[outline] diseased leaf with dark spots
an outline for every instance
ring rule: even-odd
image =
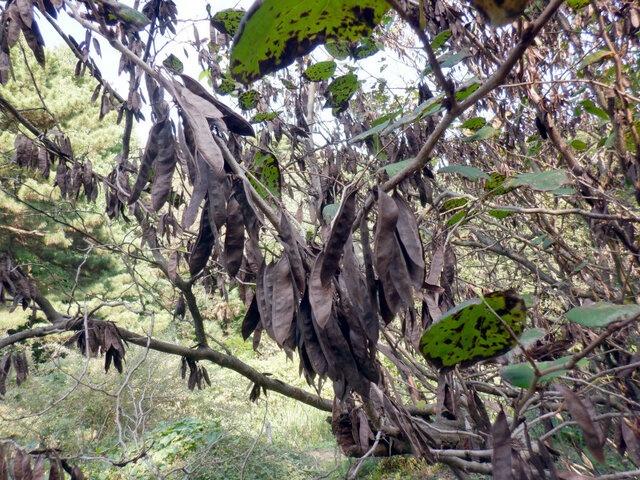
[[[481,298],[472,298],[458,305],[446,313],[423,334],[420,343],[420,350],[426,359],[438,368],[450,368],[456,365],[468,366],[489,358],[506,353],[516,345],[516,340],[512,336],[511,331],[518,337],[522,333],[526,318],[526,310],[523,298],[511,290],[490,293]]]
[[[279,198],[281,195],[281,177],[278,160],[272,155],[268,153],[257,152],[254,157],[253,161],[252,174],[249,178],[250,183],[254,186],[255,190],[264,198],[269,200],[271,195]]]
[[[512,468],[512,459],[511,436],[505,413],[502,409],[497,417],[495,422],[492,427],[492,442],[493,446],[492,459],[492,474],[494,478],[503,480],[509,480],[513,479]]]
[[[326,104],[325,102],[324,108],[332,108],[333,113],[336,117],[340,113],[346,110],[349,101],[360,85],[356,75],[350,72],[349,74],[335,78],[333,82],[328,86],[325,92]]]
[[[233,277],[236,276],[242,263],[244,248],[244,226],[239,204],[235,198],[231,197],[227,205],[227,217],[224,250],[225,264],[228,274]]]
[[[241,330],[242,338],[246,341],[249,336],[253,333],[257,326],[260,321],[260,313],[258,307],[258,303],[256,294],[254,296],[242,322]]]
[[[284,345],[289,335],[292,325],[295,307],[294,290],[291,274],[291,270],[287,255],[283,255],[274,266],[273,271],[272,310],[272,321],[274,338],[279,345]]]
[[[322,264],[321,263],[320,278],[323,286],[325,288],[335,274],[342,256],[345,244],[351,232],[351,228],[355,219],[355,208],[356,190],[352,189],[345,192],[344,197],[338,212],[334,218],[330,234],[325,246]]]
[[[331,318],[333,299],[335,288],[331,282],[324,286],[322,284],[320,274],[323,261],[324,253],[320,253],[317,257],[312,268],[308,281],[309,289],[309,298],[313,314],[315,321],[320,328],[324,328]]]
[[[192,249],[189,259],[189,263],[190,275],[193,277],[203,270],[207,263],[212,251],[215,241],[214,235],[209,220],[209,201],[207,199],[202,210],[200,225],[200,230],[195,244]]]
[[[303,77],[308,80],[314,82],[318,82],[329,79],[335,72],[337,66],[334,61],[322,61],[314,64],[307,68],[303,73]]]
[[[250,90],[245,92],[244,92],[238,96],[239,107],[243,110],[250,110],[256,108],[258,104],[260,98],[260,94],[255,90]]]
[[[183,62],[177,57],[173,54],[170,54],[163,62],[164,66],[176,73],[183,73],[184,69]]]
[[[408,203],[396,192],[393,197],[397,205],[399,214],[396,226],[398,237],[406,262],[408,271],[413,285],[416,289],[420,290],[424,282],[425,268],[424,253],[416,219]]]
[[[567,387],[557,384],[556,388],[562,395],[567,405],[567,408],[583,433],[583,437],[587,446],[598,462],[606,464],[603,448],[606,438],[599,423],[595,419],[586,404],[587,399],[582,399],[575,393]],[[591,411],[595,412],[592,406]]]
[[[218,12],[211,18],[211,25],[222,33],[233,37],[237,30],[242,19],[246,12],[244,10],[226,9]]]
[[[235,38],[230,60],[231,73],[234,78],[244,83],[249,83],[267,74],[291,64],[295,58],[307,54],[318,45],[331,40],[354,41],[369,35],[390,7],[385,0],[329,0],[321,2],[302,2],[295,0],[264,0],[255,3],[243,18]]]

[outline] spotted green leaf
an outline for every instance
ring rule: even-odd
[[[258,92],[254,90],[250,90],[243,93],[238,96],[239,105],[241,109],[245,110],[249,110],[254,108],[257,106],[260,96]]]
[[[474,81],[469,83],[469,84],[464,86],[456,92],[455,96],[457,101],[462,101],[468,97],[474,92],[481,86],[481,82]]]
[[[163,61],[163,65],[169,69],[177,73],[183,73],[184,69],[182,61],[177,57],[173,54],[171,54]]]
[[[217,93],[221,95],[225,95],[229,94],[235,90],[236,90],[237,86],[235,82],[226,78],[223,78],[221,82],[219,87],[216,90]]]
[[[442,212],[447,212],[455,209],[459,209],[460,207],[465,206],[468,202],[468,200],[464,198],[454,198],[444,202],[444,203],[441,209]]]
[[[440,320],[425,331],[420,342],[420,349],[424,357],[437,368],[448,369],[457,365],[470,366],[482,360],[489,359],[505,353],[513,348],[517,343],[506,325],[519,337],[522,333],[526,317],[525,304],[523,298],[511,290],[490,293],[482,298],[472,298],[448,311]]]
[[[302,2],[298,0],[262,0],[255,3],[245,16],[234,41],[230,59],[231,72],[233,77],[244,83],[248,83],[288,65],[297,57],[307,54],[318,45],[330,41],[355,41],[370,35],[374,28],[390,8],[386,0],[331,0]]]
[[[347,109],[348,101],[357,90],[360,84],[355,74],[349,72],[349,74],[336,78],[327,88],[325,95],[326,99],[325,108],[330,107],[333,109],[334,116]]]
[[[115,12],[116,16],[125,22],[131,25],[136,27],[136,30],[140,30],[144,28],[150,22],[149,18],[139,11],[121,3],[117,2],[117,8]]]
[[[532,189],[540,191],[554,191],[570,181],[566,174],[566,171],[562,169],[548,171],[518,174],[508,180],[505,184],[506,187],[526,186]]]
[[[230,36],[234,36],[242,19],[246,12],[243,10],[225,9],[215,14],[211,20],[212,26],[222,33]]]
[[[350,53],[350,48],[348,42],[329,42],[325,44],[325,48],[330,55],[337,59],[342,60],[346,59]]]
[[[336,68],[336,63],[333,61],[323,61],[310,66],[303,73],[303,77],[308,80],[313,82],[317,82],[328,79],[334,75]]]
[[[498,172],[493,172],[488,175],[491,177],[491,181],[485,181],[484,190],[493,194],[494,195],[503,195],[512,191],[516,187],[504,187],[505,181],[507,179],[506,175],[501,174]]]
[[[360,60],[366,58],[375,54],[380,50],[380,46],[374,39],[370,37],[366,37],[361,40],[358,46],[355,47],[352,51],[352,57],[356,60]]]
[[[603,302],[599,302],[591,305],[573,308],[566,313],[567,318],[571,321],[590,328],[600,327],[604,327],[615,321],[624,321],[632,317],[640,314],[640,306],[635,304],[625,305],[620,305]]]
[[[251,171],[250,181],[258,193],[265,199],[270,199],[270,196],[280,197],[281,182],[281,178],[278,161],[273,155],[259,152],[255,154]]]
[[[265,121],[272,120],[278,116],[280,114],[277,112],[272,112],[268,113],[264,112],[262,112],[255,115],[251,118],[250,123],[259,123]]]
[[[514,214],[515,212],[503,210],[493,209],[487,211],[488,214],[497,219],[503,219],[509,216]]]

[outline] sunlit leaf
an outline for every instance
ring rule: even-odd
[[[582,70],[588,66],[607,58],[609,58],[613,56],[610,50],[600,50],[586,56],[578,66],[577,69]]]
[[[325,61],[323,62],[319,62],[307,68],[303,73],[303,77],[308,80],[313,82],[317,82],[328,79],[334,75],[336,68],[336,63],[333,61]]]
[[[241,109],[246,110],[254,109],[257,105],[260,97],[260,94],[255,90],[250,90],[243,93],[238,96],[238,101]]]
[[[445,44],[447,40],[451,37],[452,33],[451,30],[445,30],[436,36],[431,43],[431,47],[435,50],[439,48]]]
[[[423,335],[420,342],[420,350],[427,360],[439,368],[448,368],[458,365],[468,366],[505,353],[517,345],[509,329],[518,336],[522,333],[526,317],[524,299],[511,290],[490,293],[482,298],[473,298],[464,302],[445,313],[441,319],[430,327]]]
[[[382,17],[391,8],[385,0],[329,0],[321,2],[301,2],[297,0],[264,0],[255,3],[245,16],[234,41],[230,61],[232,76],[243,83],[248,83],[290,64],[295,58],[307,54],[317,45],[331,41],[354,41],[369,36]]]
[[[222,33],[232,37],[234,36],[245,13],[243,10],[226,9],[216,13],[211,20],[212,26]]]
[[[463,123],[460,127],[461,128],[469,129],[473,130],[477,130],[485,126],[486,124],[486,119],[482,117],[476,117],[469,119]]]

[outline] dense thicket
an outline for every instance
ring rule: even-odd
[[[19,385],[26,377],[34,339],[61,334],[89,357],[104,354],[106,370],[130,371],[125,342],[182,358],[182,374],[191,389],[211,384],[206,362],[234,370],[254,382],[252,401],[270,390],[332,413],[332,430],[344,455],[356,457],[410,453],[431,463],[445,462],[460,479],[472,472],[503,478],[627,478],[640,473],[639,298],[640,255],[639,8],[633,1],[536,1],[507,15],[514,23],[492,28],[467,5],[449,0],[309,2],[263,0],[248,10],[207,11],[208,36],[195,25],[182,50],[173,46],[185,36],[177,17],[205,18],[205,12],[187,13],[171,0],[136,1],[133,9],[110,0],[80,2],[9,0],[2,7],[0,38],[0,120],[14,139],[2,162],[1,192],[40,222],[59,223],[82,258],[66,255],[64,268],[48,255],[25,252],[26,227],[2,220],[1,294],[11,311],[20,306],[29,312],[29,323],[1,338],[0,388],[14,372]],[[98,162],[99,151],[78,152],[69,120],[42,105],[29,108],[6,94],[29,50],[43,69],[48,61],[39,24],[50,22],[76,57],[75,77],[94,79],[95,117],[116,111],[122,134],[116,149]],[[207,295],[243,302],[245,313],[238,329],[259,353],[260,342],[273,342],[295,360],[310,389],[303,389],[257,371],[211,337],[201,306]],[[107,257],[117,258],[130,291],[118,301],[76,286],[104,274],[94,269]],[[93,59],[103,46],[119,52],[119,74],[128,80],[128,93],[119,93],[105,81]],[[170,316],[176,324],[186,317],[190,327],[169,340],[151,332],[156,316]],[[38,452],[25,453],[13,442],[12,468],[44,452],[55,467],[57,458],[45,441]],[[131,147],[132,125],[137,121],[150,126],[139,155]],[[85,221],[95,204],[105,211],[104,225]],[[87,30],[82,42],[66,33],[70,20]],[[39,92],[48,79],[30,73],[29,90]],[[145,448],[140,446],[117,464],[135,460]],[[190,76],[194,51],[202,75]],[[141,323],[126,323],[126,312],[136,314]]]

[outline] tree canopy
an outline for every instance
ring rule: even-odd
[[[180,358],[188,389],[210,386],[209,363],[232,370],[252,381],[251,401],[273,391],[331,414],[331,429],[343,454],[357,459],[347,477],[355,478],[365,457],[410,454],[429,463],[445,463],[459,479],[474,473],[503,478],[617,479],[640,475],[640,387],[638,383],[640,290],[640,7],[628,0],[471,1],[480,10],[454,0],[258,1],[249,9],[191,11],[170,0],[150,0],[127,5],[111,0],[5,0],[0,8],[0,141],[3,151],[0,167],[0,299],[12,314],[0,340],[0,393],[19,388],[38,362],[54,362],[76,347],[87,360],[69,376],[82,380],[92,357],[103,356],[105,372],[114,367],[123,377],[123,389],[151,351]],[[80,479],[82,454],[61,451],[43,436],[35,449],[13,438],[0,453],[0,477],[11,464],[12,476],[43,478],[45,457],[53,480],[63,470]],[[206,303],[214,297],[220,306],[216,317],[260,352],[275,345],[294,361],[306,387],[264,373],[234,353],[212,332]],[[118,467],[138,462],[154,442],[128,442],[120,432],[117,449],[99,459]],[[43,24],[50,24],[71,53],[51,53],[41,32]],[[110,85],[99,68],[116,68],[126,90]],[[121,57],[118,66],[97,62],[107,47]],[[139,148],[131,136],[136,123],[149,129]],[[87,32],[82,41],[72,37],[71,23]],[[146,353],[129,362],[134,348]],[[117,414],[121,432],[128,419]],[[50,352],[41,359],[43,341]]]

